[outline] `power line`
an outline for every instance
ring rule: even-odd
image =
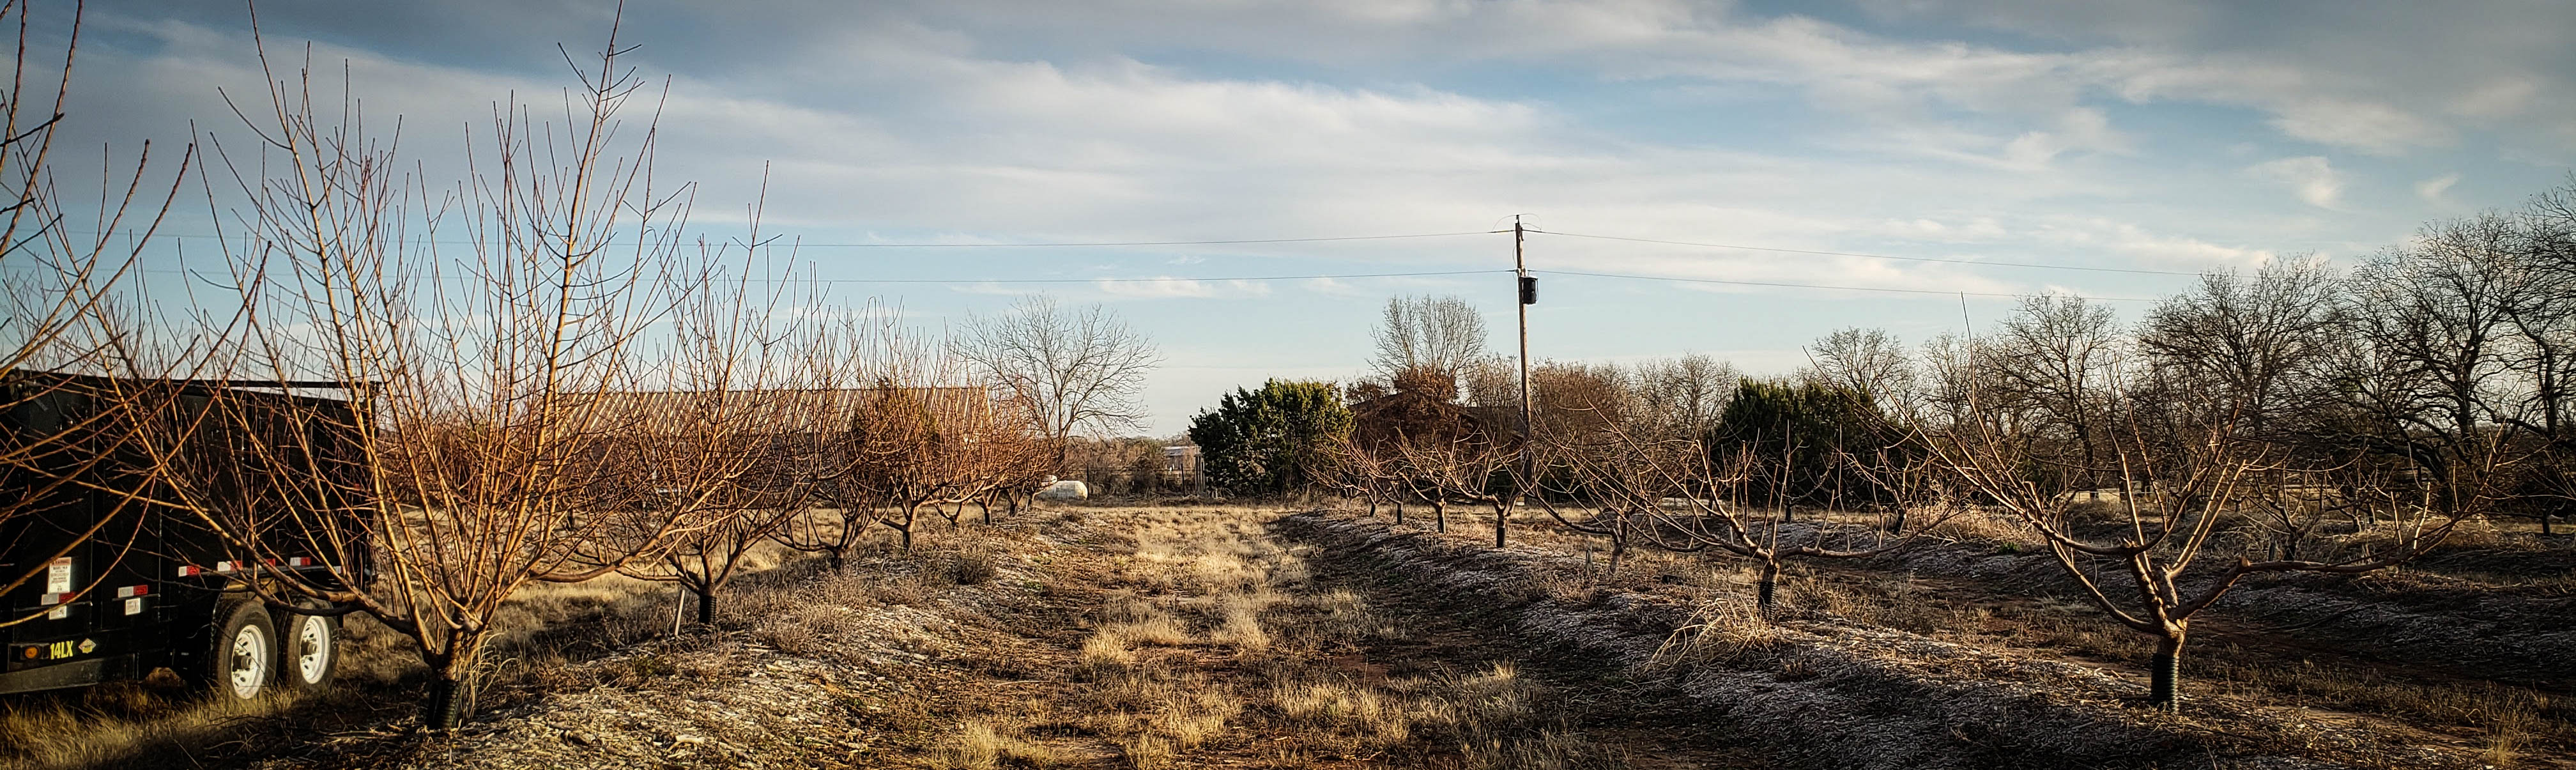
[[[2005,293],[1871,287],[1751,281],[1575,271],[1551,270],[1530,270],[1534,273],[1605,278],[1789,288],[1922,294],[1946,296],[1962,295],[1986,297],[2020,298],[2040,295]],[[2108,297],[2081,297],[2088,300],[2139,302],[2153,302],[2158,300],[2150,298]]]
[[[968,284],[1044,284],[1089,283],[1188,282],[1231,282],[1438,276],[1488,274],[1509,271],[1486,269],[1476,270],[1355,274],[1230,277],[1112,277],[1045,279],[812,279],[822,283]]]
[[[1046,248],[1069,247],[1126,247],[1327,242],[1429,238],[1497,234],[1509,230],[1324,237],[1234,239],[1220,240],[1095,242],[983,243],[817,243],[789,242],[785,244],[797,248]],[[406,240],[405,244],[478,245],[477,241],[443,240]],[[223,236],[196,234],[165,234],[156,237],[196,239],[217,239]],[[611,243],[594,245],[604,247],[633,247],[637,243]],[[775,239],[764,239],[762,243],[772,243]]]
[[[951,279],[929,278],[763,278],[734,279],[760,283],[793,282],[839,284],[1066,284],[1177,282],[1239,282],[1332,279],[1350,279],[1488,274],[1509,271],[1490,269],[1474,270],[1377,273],[1252,276],[1184,277],[1175,276],[1062,278],[963,278]],[[222,275],[213,271],[173,268],[143,268],[131,272],[186,276],[203,278]],[[470,275],[442,275],[441,279],[462,281],[477,279]]]
[[[1077,278],[967,279],[924,278],[896,279],[857,278],[827,279],[749,279],[754,282],[801,281],[831,284],[1088,284],[1182,282],[1258,282],[1303,280],[1484,275],[1511,272],[1503,269],[1477,270],[1221,277],[1105,277]],[[1530,273],[1632,280],[1661,281],[1780,288],[2011,298],[2035,296],[2031,294],[1894,288],[1735,280],[1583,271],[1531,269]],[[205,271],[155,268],[137,272],[185,275],[202,278],[213,275]],[[2083,297],[2103,301],[2152,302],[2156,299],[2124,297]],[[473,276],[442,276],[454,280],[468,280]]]
[[[1793,249],[1713,243],[1680,241],[1547,231],[1533,229],[1528,232],[1567,237],[1701,247],[1816,255],[1839,256],[1876,259],[1986,266],[2160,275],[2194,276],[2198,273],[2175,271],[1987,261],[1956,259],[1900,256],[1847,252]]]
[[[792,248],[1004,248],[1076,248],[1309,243],[1434,238],[1510,233],[1503,230],[1349,236],[1196,240],[1005,243],[788,243]],[[1529,228],[1528,233],[1577,238],[1711,248],[1976,266],[2155,275],[2196,276],[2194,272],[2013,262],[2005,262],[1800,249],[1549,231]],[[409,244],[478,245],[475,241],[443,240],[411,240]],[[158,233],[156,237],[210,240],[221,236],[197,234]],[[626,247],[638,244],[613,242],[599,245],[605,247]],[[956,281],[912,281],[938,284]],[[1276,280],[1263,277],[1238,280]]]

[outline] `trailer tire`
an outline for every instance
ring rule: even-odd
[[[297,693],[312,694],[323,692],[330,688],[343,652],[340,642],[339,616],[311,614],[288,611],[281,615],[287,626],[281,630],[283,655],[278,666],[278,680]]]
[[[275,622],[260,601],[245,599],[226,599],[216,605],[212,635],[197,678],[218,701],[247,702],[263,697],[277,678],[280,646]]]

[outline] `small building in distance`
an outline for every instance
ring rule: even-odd
[[[1200,448],[1192,444],[1167,446],[1163,447],[1166,476],[1179,484],[1183,484],[1192,495],[1204,495],[1206,486],[1201,459]]]

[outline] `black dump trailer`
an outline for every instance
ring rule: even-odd
[[[0,470],[0,585],[26,578],[0,598],[0,633],[0,693],[30,692],[140,678],[166,667],[224,699],[252,700],[280,687],[311,692],[329,686],[340,655],[338,613],[325,605],[274,606],[254,596],[249,583],[287,573],[328,586],[333,566],[364,559],[363,553],[319,553],[289,525],[254,534],[267,545],[260,565],[241,563],[195,512],[164,504],[174,470],[195,473],[190,497],[203,504],[269,506],[267,521],[295,521],[323,507],[328,515],[347,515],[357,454],[350,401],[296,394],[333,384],[226,381],[120,380],[27,371],[0,372],[0,424],[19,456]],[[138,429],[163,430],[181,448],[172,462],[157,464],[133,437]],[[115,406],[150,401],[148,410]]]

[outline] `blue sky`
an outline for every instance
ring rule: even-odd
[[[1227,389],[1275,377],[1346,379],[1362,373],[1375,309],[1393,294],[1458,293],[1486,310],[1500,349],[1512,330],[1509,235],[1164,248],[860,249],[828,244],[1220,240],[1487,231],[1520,214],[1540,230],[1802,250],[2194,273],[2313,253],[2341,263],[2403,239],[2424,221],[2505,206],[2566,181],[2576,150],[2576,53],[2556,39],[2576,21],[2565,3],[2069,3],[2034,0],[1864,0],[1822,3],[1483,0],[627,3],[624,34],[643,73],[671,77],[658,170],[700,182],[694,227],[734,234],[767,169],[767,229],[810,243],[797,253],[850,304],[880,295],[928,330],[1041,290],[1073,302],[1104,302],[1155,337],[1167,358],[1148,391],[1153,433],[1172,434]],[[263,2],[259,20],[273,51],[310,49],[320,68],[346,71],[377,127],[402,116],[404,149],[432,176],[458,173],[463,128],[511,96],[545,106],[572,80],[555,48],[596,49],[615,6],[604,2],[337,3]],[[1803,363],[1801,344],[1841,326],[1885,326],[1910,342],[2002,316],[2010,298],[1549,276],[1531,320],[1535,356],[1613,361],[1704,351],[1769,374]],[[206,132],[240,147],[246,136],[217,93],[262,94],[240,6],[174,1],[93,6],[70,136],[119,149]],[[2043,270],[1539,236],[1528,241],[1534,269],[1999,295],[2059,290],[2108,298],[2157,298],[2186,286],[2189,276]],[[1224,277],[1463,271],[1487,275],[1245,282]],[[210,233],[202,193],[165,230]],[[1161,281],[1000,284],[995,279],[1165,279]],[[2130,319],[2150,303],[2113,302]]]

